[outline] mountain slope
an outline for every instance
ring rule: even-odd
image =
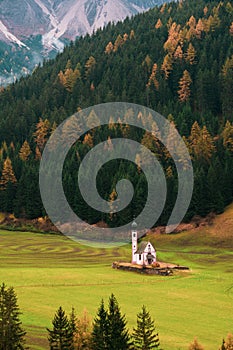
[[[58,52],[62,51],[67,40],[74,40],[79,36],[89,33],[90,34],[97,29],[104,27],[107,23],[121,21],[127,17],[146,10],[167,0],[60,0],[23,0],[17,3],[13,7],[11,0],[4,0],[0,2],[0,41],[3,45],[0,50],[0,55],[2,59],[0,65],[0,80],[7,82],[14,79],[18,76],[32,70],[35,64],[41,62],[43,58],[52,57]],[[27,47],[27,52],[23,49]]]
[[[233,6],[227,1],[210,1],[206,7],[206,0],[200,0],[197,7],[196,0],[189,0],[182,3],[172,3],[156,8],[115,25],[110,24],[93,35],[80,38],[54,59],[37,68],[32,75],[0,91],[0,187],[4,185],[0,194],[0,211],[13,212],[19,217],[34,218],[44,215],[38,187],[38,165],[45,142],[55,126],[78,110],[100,103],[119,101],[131,102],[147,106],[157,111],[174,122],[189,148],[192,156],[195,179],[193,198],[185,219],[190,220],[194,215],[205,216],[211,212],[221,213],[226,205],[232,202],[233,194],[233,99],[233,43],[232,20]],[[75,210],[87,215],[87,222],[94,223],[104,219],[108,224],[124,224],[131,215],[135,215],[141,211],[147,195],[146,181],[134,165],[120,164],[106,165],[107,175],[98,176],[98,183],[101,195],[107,200],[114,196],[114,190],[117,180],[123,178],[128,174],[134,184],[136,201],[114,219],[91,210],[84,202],[79,192],[71,190],[76,187],[77,167],[92,145],[103,139],[103,134],[112,138],[130,136],[142,144],[151,146],[161,161],[168,181],[168,195],[165,209],[158,222],[159,226],[166,224],[177,196],[177,170],[171,158],[160,145],[141,132],[125,129],[123,125],[115,129],[106,127],[106,131],[98,130],[89,134],[86,139],[78,144],[67,164],[67,168],[75,170],[72,176],[66,176],[64,186],[71,204]],[[11,160],[17,182],[16,189],[13,190],[7,178],[1,178],[5,173],[4,168],[9,163],[8,156]],[[35,139],[35,132],[41,127],[46,129],[46,133],[42,132],[42,143]],[[29,142],[29,152],[22,155],[22,146],[25,153],[25,141]],[[72,165],[72,158],[76,163]]]

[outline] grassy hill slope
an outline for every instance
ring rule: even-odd
[[[229,206],[225,213],[216,217],[212,226],[197,229],[192,231],[174,235],[158,235],[150,237],[157,249],[159,259],[188,265],[192,271],[188,273],[178,274],[171,277],[146,276],[127,272],[112,270],[111,265],[112,260],[130,260],[131,251],[130,245],[115,249],[108,250],[83,246],[69,240],[64,236],[0,231],[0,247],[1,251],[0,264],[0,280],[15,287],[23,313],[22,320],[28,332],[28,343],[31,349],[48,349],[46,327],[51,326],[51,320],[57,308],[62,305],[69,313],[73,305],[80,314],[85,306],[92,316],[94,316],[102,296],[106,301],[112,291],[116,296],[121,306],[122,312],[126,314],[130,330],[135,325],[136,315],[142,304],[147,305],[157,325],[163,350],[185,350],[196,335],[206,350],[218,349],[222,339],[228,332],[233,331],[232,307],[233,289],[232,279],[233,263],[232,243],[233,237],[233,222],[232,218],[233,206]]]

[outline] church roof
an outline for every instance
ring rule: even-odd
[[[151,248],[154,248],[150,242],[142,241],[139,245],[137,251],[136,250],[135,254],[142,254],[144,252],[147,245],[149,243],[151,244]]]
[[[136,252],[134,253],[137,254],[142,254],[144,251],[148,243],[148,242],[143,241],[143,242],[140,243]]]

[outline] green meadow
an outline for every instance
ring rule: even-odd
[[[90,247],[79,244],[59,235],[21,232],[0,231],[0,281],[13,286],[16,291],[20,308],[23,313],[22,318],[24,326],[28,333],[27,341],[30,349],[48,349],[46,327],[51,327],[51,321],[57,308],[62,305],[68,313],[73,306],[80,315],[85,307],[91,316],[94,317],[102,297],[107,304],[110,293],[114,293],[128,321],[128,326],[131,331],[136,322],[136,315],[143,304],[147,306],[156,323],[158,329],[161,345],[164,350],[186,350],[195,335],[206,350],[217,350],[228,332],[233,332],[233,223],[232,219],[233,207],[229,207],[227,211],[216,219],[214,225],[207,228],[203,227],[192,231],[173,235],[156,235],[149,237],[157,249],[159,260],[184,264],[190,267],[190,272],[181,272],[169,277],[140,275],[135,273],[113,270],[110,265],[114,260],[129,261],[131,256],[131,249],[130,245],[117,248],[105,249]]]

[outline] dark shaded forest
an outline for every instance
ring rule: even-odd
[[[193,197],[185,218],[187,222],[195,215],[206,216],[209,212],[221,213],[226,205],[232,201],[233,189],[233,13],[233,4],[229,1],[200,1],[188,0],[165,4],[116,25],[110,24],[92,35],[79,38],[53,60],[44,62],[43,66],[36,68],[33,74],[5,88],[1,87],[0,98],[0,211],[13,213],[17,217],[22,217],[31,219],[46,215],[40,197],[38,178],[39,163],[46,142],[57,125],[77,111],[101,103],[119,101],[135,103],[146,106],[160,113],[176,126],[188,147],[192,158],[195,177]],[[165,208],[157,224],[162,225],[166,224],[176,199],[177,191],[177,177],[174,161],[155,136],[122,124],[109,126],[102,129],[93,129],[74,145],[65,163],[64,178],[64,187],[68,200],[75,212],[89,223],[104,221],[111,226],[127,223],[135,215],[140,213],[146,200],[147,192],[146,178],[140,168],[141,159],[138,158],[135,164],[124,161],[109,162],[103,168],[97,180],[98,189],[102,197],[110,201],[116,198],[115,184],[122,178],[130,179],[134,186],[135,192],[132,203],[119,214],[101,214],[86,205],[76,185],[79,164],[87,152],[104,138],[111,144],[112,139],[118,137],[128,137],[134,139],[152,150],[163,166],[167,179],[168,193]]]

